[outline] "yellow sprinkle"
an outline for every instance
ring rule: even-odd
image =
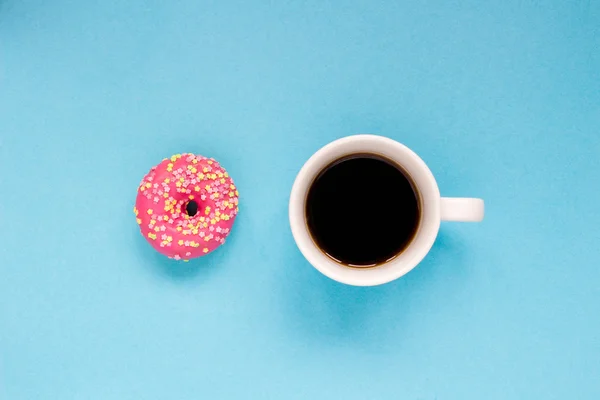
[[[172,242],[172,238],[173,240],[172,236],[167,236],[166,242],[167,241],[168,242]]]
[[[223,178],[220,179],[221,184],[224,184],[225,183],[225,179]]]
[[[205,213],[207,216],[210,212],[211,209],[208,205],[205,209]]]
[[[150,232],[148,233],[148,237],[154,240],[156,239],[156,234],[154,234]]]
[[[229,175],[227,172],[224,172],[224,175],[226,178],[230,176]]]
[[[168,198],[168,193],[164,193],[163,196],[164,198]]]
[[[194,188],[196,192],[199,192],[200,191],[200,187],[199,186],[195,186],[195,188]]]
[[[152,186],[151,183],[149,183],[149,182],[145,184],[146,188],[150,188]]]
[[[206,222],[202,224],[205,229],[206,227],[207,229],[208,225]]]
[[[209,239],[210,241],[209,236],[205,236],[204,239],[205,241],[209,241]]]
[[[179,233],[180,232],[182,231],[182,227],[181,226],[177,226],[176,229]]]
[[[211,179],[214,179],[212,180],[216,179],[216,174],[212,173],[214,174],[211,174]]]
[[[135,215],[137,216],[138,215],[138,211],[136,207],[134,205],[133,210]]]
[[[177,161],[175,160],[177,159],[175,155],[174,155],[169,159],[173,162]]]
[[[153,210],[152,209],[148,209],[147,212],[147,214],[151,215],[153,212]]]
[[[169,218],[166,214],[163,218],[164,221],[168,221],[169,219]]]
[[[194,199],[194,195],[189,195],[189,199]]]
[[[163,181],[168,184],[169,182],[170,184],[170,178],[167,178]]]
[[[179,181],[176,182],[176,187],[178,187],[178,188],[182,186],[181,182]]]
[[[193,230],[192,228],[192,232],[194,235],[198,234],[198,229],[194,228]]]
[[[160,230],[160,229],[157,225],[155,228],[154,226],[154,231],[157,232],[161,231]]]
[[[238,196],[239,196],[239,194],[238,190],[235,190],[235,195]]]
[[[205,190],[209,190],[210,189],[210,185],[206,185],[205,188]]]
[[[232,209],[234,205],[232,204],[228,204],[228,206],[227,207],[231,209]]]
[[[217,222],[216,221],[215,219],[211,219],[210,221],[211,225],[213,225]]]
[[[184,259],[183,262],[189,262],[189,260],[188,259]]]
[[[142,223],[140,222],[142,222],[140,218],[136,218],[136,221],[138,225]]]
[[[157,221],[153,219],[150,221],[150,225],[154,225],[156,222]]]
[[[233,197],[234,196],[234,192],[229,192],[228,196],[229,194],[229,197]]]
[[[204,253],[208,253],[209,249],[208,248],[204,248],[203,251]]]
[[[178,246],[179,244],[180,246],[184,244],[184,241],[180,239],[178,242]]]
[[[230,189],[233,189],[231,190],[235,189],[235,185],[231,184],[230,185]]]
[[[197,169],[193,167],[192,166],[191,171],[192,173],[196,173],[197,171]]]
[[[198,161],[195,159],[193,159],[192,162],[193,164],[197,164]]]
[[[228,215],[226,214],[225,214],[221,217],[224,221],[228,221],[230,219]]]
[[[201,174],[198,174],[199,179],[201,179],[201,180],[205,178],[205,175],[203,173],[199,173]]]
[[[208,160],[207,162],[210,166],[211,164],[212,166],[213,162],[212,160]]]
[[[206,167],[204,167],[203,170],[204,173],[208,173],[208,168]]]

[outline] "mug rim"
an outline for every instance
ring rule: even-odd
[[[292,234],[300,251],[311,265],[328,277],[342,283],[358,286],[371,286],[383,284],[394,280],[404,275],[414,268],[427,254],[435,241],[440,227],[440,193],[436,180],[428,167],[420,157],[405,145],[386,137],[360,133],[332,141],[319,149],[305,162],[295,179],[290,196],[289,207],[289,218]],[[421,205],[421,216],[418,229],[410,244],[396,257],[382,264],[371,267],[349,267],[335,261],[325,254],[314,242],[307,225],[305,216],[306,196],[316,176],[330,163],[346,155],[370,153],[381,155],[398,164],[409,176],[415,185]]]

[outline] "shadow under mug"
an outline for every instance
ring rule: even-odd
[[[428,253],[437,237],[441,221],[479,222],[484,218],[484,203],[482,199],[472,198],[453,198],[441,197],[437,183],[429,168],[419,156],[407,147],[389,138],[373,135],[355,135],[339,139],[326,145],[310,157],[298,174],[292,188],[289,206],[289,217],[292,233],[297,245],[304,256],[315,268],[328,277],[342,283],[358,286],[371,286],[383,284],[394,280],[404,275],[414,268]],[[421,201],[421,220],[417,231],[412,241],[406,249],[396,257],[378,266],[367,268],[354,268],[343,265],[335,261],[322,252],[312,240],[306,221],[306,200],[307,194],[316,176],[326,167],[336,160],[349,155],[362,153],[371,153],[380,155],[395,162],[408,174],[415,185]]]

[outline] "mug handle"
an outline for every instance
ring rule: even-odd
[[[482,221],[484,214],[484,200],[477,198],[466,198],[442,197],[440,207],[441,221],[477,222]]]

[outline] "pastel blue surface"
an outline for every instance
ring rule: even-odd
[[[600,1],[551,1],[426,2],[364,1],[32,1],[0,0],[0,399],[15,399],[599,399],[600,393]],[[483,196],[488,210],[483,224],[444,224],[434,249],[420,266],[399,281],[376,288],[348,287],[329,280],[310,267],[295,247],[287,221],[287,198],[296,173],[309,155],[331,140],[355,133],[378,133],[406,143],[429,164],[445,196]],[[137,183],[153,164],[177,152],[195,152],[217,158],[231,173],[241,192],[241,212],[227,246],[205,258],[187,264],[171,262],[154,252],[139,234],[132,212]]]

